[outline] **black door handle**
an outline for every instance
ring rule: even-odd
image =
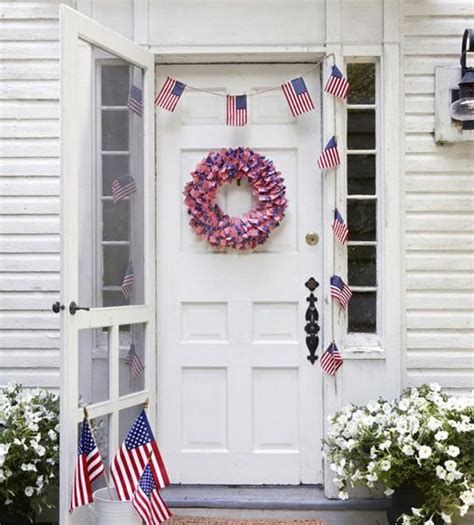
[[[310,293],[306,299],[309,304],[305,314],[306,325],[305,326],[305,332],[307,333],[306,340],[306,345],[309,351],[307,358],[313,365],[317,359],[316,353],[319,343],[319,338],[318,334],[320,330],[318,323],[319,319],[319,314],[316,305],[317,299],[313,293],[320,284],[312,277],[304,284],[310,291]]]
[[[79,306],[73,301],[72,301],[69,306],[69,311],[71,315],[75,315],[75,313],[79,310],[84,310],[89,311],[90,309],[89,307],[85,307]]]
[[[61,313],[59,312],[65,309],[65,308],[64,304],[63,306],[59,301],[56,301],[56,302],[52,304],[52,311],[55,313]]]

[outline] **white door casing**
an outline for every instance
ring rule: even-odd
[[[63,5],[61,11],[61,301],[65,308],[61,313],[60,523],[90,523],[90,519],[79,511],[71,515],[67,512],[77,448],[77,427],[83,416],[79,403],[80,390],[88,388],[88,408],[91,419],[102,418],[106,423],[102,454],[107,454],[108,461],[114,455],[134,413],[141,408],[146,398],[150,398],[149,416],[153,425],[155,418],[155,312],[155,279],[154,106],[154,58],[153,54],[101,25]],[[141,297],[132,302],[135,306],[104,306],[94,298],[100,285],[101,297],[108,293],[104,276],[106,261],[105,246],[129,246],[128,256],[139,254],[136,288]],[[135,74],[140,71],[144,100],[143,118],[129,114],[124,100],[117,106],[103,101],[95,83],[97,64],[105,56],[130,71],[130,80],[135,83]],[[128,168],[136,177],[138,189],[135,195],[116,207],[111,206],[110,184],[102,191],[104,171],[105,158],[126,157]],[[105,110],[122,114],[129,152],[111,152],[101,127],[96,125],[96,116]],[[143,347],[144,372],[138,387],[122,379],[126,369],[123,358],[134,332],[135,327],[141,327],[135,336]],[[104,210],[113,213],[129,202],[129,241],[110,241],[102,230],[106,224]],[[90,311],[79,310],[74,316],[67,310],[72,301],[79,302],[82,298],[90,298]],[[95,231],[88,241],[84,231]],[[89,363],[89,373],[83,373],[85,364]],[[120,290],[120,280],[112,288]],[[144,137],[137,142],[136,135]]]
[[[160,441],[173,482],[242,484],[251,483],[293,484],[322,482],[322,464],[319,446],[322,436],[322,375],[318,363],[312,366],[307,359],[304,329],[308,290],[303,285],[311,275],[320,283],[318,308],[321,314],[323,247],[306,245],[305,233],[317,232],[322,240],[322,180],[316,168],[316,157],[320,143],[320,74],[315,72],[304,76],[317,109],[297,119],[292,117],[280,89],[249,99],[249,125],[243,129],[225,126],[225,98],[187,89],[174,114],[157,109],[157,179],[158,385]],[[253,253],[216,253],[195,237],[189,226],[182,191],[196,165],[209,151],[230,146],[248,146],[273,160],[277,169],[283,174],[287,188],[288,207],[285,219],[266,244]],[[237,94],[276,85],[300,74],[308,66],[295,64],[251,65],[227,65],[159,66],[157,73],[157,90],[168,75],[187,83],[222,93]],[[237,215],[252,206],[252,200],[243,186],[238,189],[223,188],[218,200],[228,213]]]

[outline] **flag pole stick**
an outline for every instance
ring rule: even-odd
[[[110,482],[107,472],[107,470],[104,465],[104,475],[108,492],[110,498],[113,502],[115,499],[111,491]],[[86,406],[84,404],[83,409],[84,416],[88,423],[89,423],[89,427],[94,440],[97,446],[97,443],[91,423],[90,424],[89,414]]]

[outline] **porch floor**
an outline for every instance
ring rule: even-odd
[[[232,509],[292,510],[296,511],[311,510],[320,510],[365,511],[370,510],[385,511],[390,505],[390,499],[365,499],[334,500],[326,498],[322,486],[318,485],[283,486],[233,486],[211,485],[173,485],[160,492],[164,499],[171,508],[181,508]]]

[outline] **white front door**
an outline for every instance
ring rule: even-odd
[[[297,119],[292,117],[281,90],[272,91],[249,99],[249,125],[241,129],[225,126],[225,98],[187,89],[174,114],[157,108],[157,181],[158,415],[160,439],[173,481],[183,483],[270,484],[322,483],[321,439],[322,435],[322,379],[319,364],[311,365],[305,343],[306,282],[310,276],[322,283],[322,244],[308,245],[304,235],[314,231],[322,237],[322,187],[316,159],[321,143],[320,79],[317,71],[304,76],[317,109]],[[283,222],[266,243],[252,253],[218,253],[196,237],[188,224],[187,211],[183,204],[183,189],[196,165],[209,150],[246,145],[271,159],[284,177],[287,188],[288,208]],[[247,65],[189,65],[158,67],[157,90],[168,75],[190,85],[209,88],[222,94],[238,94],[275,85],[299,75],[308,66],[295,64]],[[238,216],[253,206],[249,192],[243,185],[223,188],[218,200],[226,212]],[[321,287],[315,293],[322,298]]]

